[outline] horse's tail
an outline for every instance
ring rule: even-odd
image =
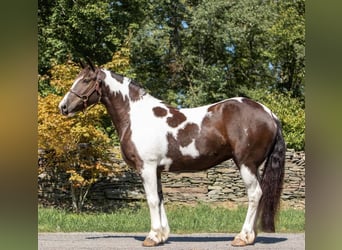
[[[284,177],[284,173],[285,157],[286,148],[284,139],[282,135],[282,131],[280,121],[276,120],[278,128],[273,147],[269,153],[266,160],[264,171],[261,183],[262,195],[260,202],[259,211],[261,214],[261,229],[265,232],[275,232],[275,217],[279,207]]]

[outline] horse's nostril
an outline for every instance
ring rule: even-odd
[[[66,104],[62,104],[64,105],[60,106],[61,113],[64,115],[67,115],[68,114],[67,105]]]

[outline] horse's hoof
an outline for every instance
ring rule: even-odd
[[[158,245],[160,243],[158,243],[151,239],[147,237],[144,241],[142,245],[145,247],[153,247]]]
[[[240,247],[248,245],[246,243],[246,242],[239,238],[235,238],[232,242],[231,245],[235,247]]]
[[[250,245],[250,243],[248,243],[242,239],[238,237],[235,237],[231,244],[232,246],[237,247],[242,247],[248,245]]]

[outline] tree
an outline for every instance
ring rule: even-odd
[[[254,88],[263,87],[283,91],[290,91],[298,98],[301,94],[297,90],[303,89],[304,69],[304,43],[303,8],[304,0],[283,2],[275,1],[243,0],[239,1],[216,0],[210,1],[172,1],[164,0],[150,3],[147,8],[145,21],[135,33],[132,42],[132,66],[139,81],[143,82],[155,95],[172,103],[178,103],[184,106],[192,106],[217,101],[223,98],[239,95],[246,95],[241,87]],[[302,14],[295,15],[294,9],[298,10]],[[291,84],[285,79],[292,79]],[[292,31],[297,31],[291,36]]]
[[[274,8],[278,9],[278,17],[269,31],[273,40],[271,61],[273,73],[277,81],[277,89],[283,92],[290,91],[294,97],[299,98],[303,103],[304,99],[304,87],[305,65],[305,2],[302,0],[288,0],[277,2],[277,5],[273,4]]]
[[[97,64],[102,65],[112,60],[113,56],[130,37],[130,73],[134,76],[157,96],[171,103],[186,106],[192,106],[215,101],[228,97],[245,94],[240,87],[254,88],[265,87],[283,92],[290,91],[295,98],[304,99],[304,19],[305,7],[304,0],[271,1],[249,0],[234,1],[230,0],[219,0],[205,1],[201,0],[151,1],[144,0],[114,1],[83,1],[60,0],[56,1],[40,1],[38,13],[39,72],[43,77],[54,62],[63,63],[70,59],[75,61],[79,57],[90,56]],[[41,93],[49,88],[49,77],[39,83]]]
[[[105,0],[97,1],[93,0],[89,1],[83,0],[74,1],[68,0],[60,0],[56,1],[39,1],[38,16],[38,41],[39,53],[38,68],[41,75],[45,75],[51,67],[53,63],[57,64],[64,63],[69,59],[74,60],[88,56],[95,62],[99,64],[103,64],[110,61],[114,52],[118,50],[125,39],[130,30],[137,28],[137,24],[144,15],[141,12],[144,1],[131,0],[125,1],[113,1]]]

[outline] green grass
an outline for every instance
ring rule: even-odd
[[[127,208],[117,210],[115,213],[81,213],[77,214],[53,208],[38,208],[38,228],[39,232],[130,232],[148,232],[150,229],[150,218],[147,206],[141,206],[139,209]],[[240,207],[237,209],[229,209],[221,207],[212,207],[203,203],[194,207],[186,206],[167,206],[166,209],[172,233],[185,233],[218,232],[240,232],[246,213],[246,207]],[[278,217],[277,232],[303,232],[305,229],[305,215],[304,210],[282,209]]]

